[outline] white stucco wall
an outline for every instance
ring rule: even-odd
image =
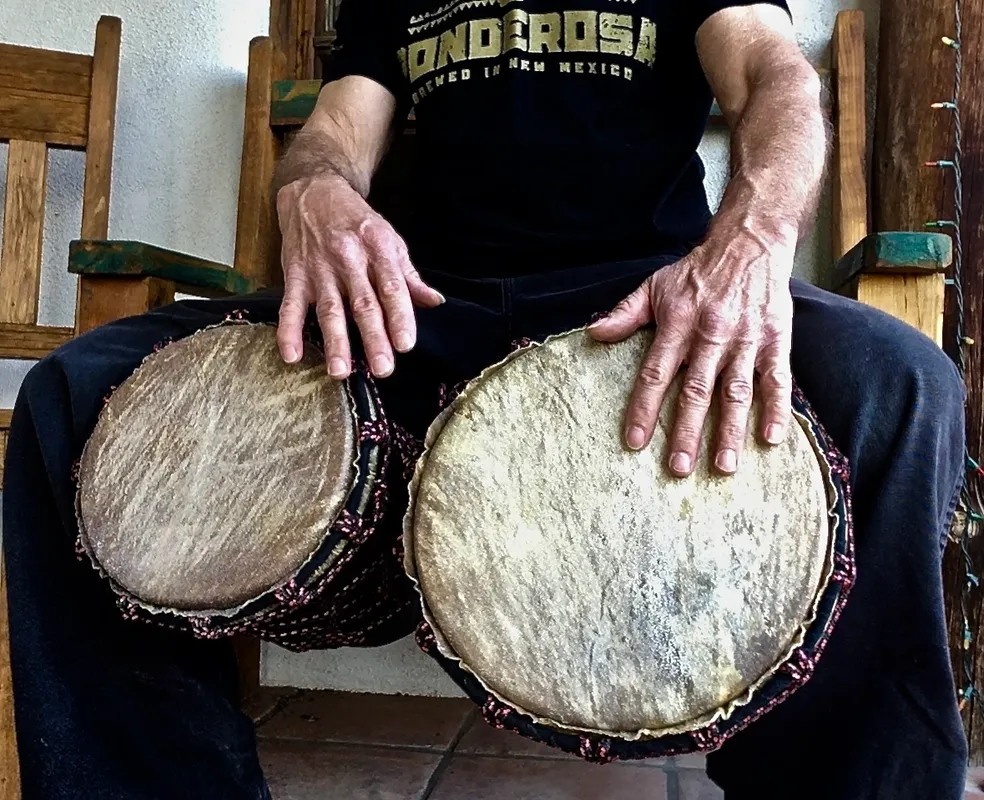
[[[96,23],[101,14],[117,15],[123,19],[121,71],[109,235],[118,239],[136,239],[232,263],[249,39],[268,32],[269,0],[1,0],[0,5],[0,41],[45,48],[92,53]],[[73,321],[76,279],[66,272],[68,243],[79,236],[84,158],[79,152],[53,151],[50,155],[41,292],[41,323],[67,326]],[[0,407],[11,408],[21,378],[31,364],[0,361]],[[0,145],[0,185],[4,185],[7,145]]]
[[[110,232],[113,238],[142,240],[228,263],[232,262],[245,78],[250,37],[266,33],[268,0],[172,0],[166,3],[143,0],[4,0],[0,5],[0,41],[90,53],[95,26],[101,12],[123,17],[123,48]],[[263,676],[266,683],[395,693],[454,694],[457,689],[408,639],[386,648],[368,651],[352,650],[294,655],[272,647],[264,651]],[[46,212],[41,318],[43,324],[69,325],[73,317],[75,280],[65,272],[68,243],[80,230],[83,159],[80,154],[55,152],[49,164],[49,202]],[[877,0],[790,0],[802,45],[813,63],[829,67],[829,40],[837,10],[860,7],[869,12],[869,52],[874,52]],[[826,196],[818,214],[817,226],[798,253],[796,274],[821,283],[830,260],[830,201]],[[709,194],[717,199],[727,178],[727,137],[725,131],[710,132],[701,148],[707,164]],[[10,407],[28,364],[0,361],[0,407]],[[5,181],[6,148],[0,144],[0,187]]]

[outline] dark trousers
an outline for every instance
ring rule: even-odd
[[[959,800],[967,752],[947,653],[940,571],[941,544],[963,473],[963,387],[952,365],[929,339],[884,314],[795,281],[793,372],[823,424],[852,463],[858,575],[850,600],[812,680],[794,696],[709,757],[709,771],[731,800],[783,799],[803,793],[826,800]],[[3,513],[17,724],[25,800],[254,800],[268,797],[256,755],[253,727],[236,706],[234,659],[227,643],[204,642],[120,619],[108,588],[73,552],[76,529],[71,472],[109,389],[123,381],[158,342],[216,322],[232,309],[246,309],[253,321],[275,320],[278,302],[274,294],[229,300],[185,302],[107,326],[69,343],[32,369],[19,395],[10,432]],[[455,384],[502,357],[521,336],[535,339],[583,324],[597,311],[609,309],[660,264],[649,260],[501,281],[427,276],[449,299],[443,307],[419,313],[419,343],[413,353],[398,357],[395,375],[380,384],[390,415],[419,433],[436,411],[440,383]]]

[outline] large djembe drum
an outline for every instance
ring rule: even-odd
[[[639,453],[626,450],[619,435],[632,383],[652,334],[642,331],[619,345],[597,344],[582,330],[518,352],[472,381],[431,427],[411,487],[411,504],[404,521],[405,565],[420,591],[424,616],[417,639],[481,708],[488,722],[597,761],[709,750],[775,706],[809,678],[848,593],[853,574],[846,465],[798,394],[794,401],[794,425],[784,445],[762,446],[751,433],[737,476],[715,474],[709,448],[718,415],[713,409],[695,472],[686,480],[673,477],[664,467],[679,381],[664,406],[652,445]],[[756,407],[750,430],[759,429]]]
[[[206,639],[247,632],[292,649],[383,644],[409,633],[419,617],[415,597],[399,562],[400,508],[390,518],[385,488],[392,438],[374,383],[364,368],[342,383],[329,378],[320,350],[308,343],[302,363],[287,366],[279,357],[274,326],[228,322],[166,345],[153,354],[110,396],[85,447],[79,466],[77,502],[80,550],[109,582],[126,617],[193,631]]]

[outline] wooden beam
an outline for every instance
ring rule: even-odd
[[[859,9],[837,13],[832,46],[833,69],[835,73],[834,88],[835,161],[833,175],[833,257],[838,260],[847,253],[868,234],[868,209],[865,158],[867,144],[866,119],[864,15]]]
[[[874,135],[873,218],[875,230],[889,231],[924,230],[925,221],[937,219],[944,202],[944,171],[924,167],[923,162],[946,158],[951,154],[950,117],[947,113],[931,110],[931,103],[950,99],[953,92],[953,52],[941,44],[941,36],[953,33],[953,0],[883,0],[881,7],[876,121]]]
[[[47,145],[39,142],[14,141],[9,144],[2,252],[0,252],[0,322],[28,324],[36,322],[38,313],[47,172]]]
[[[955,52],[941,43],[940,37],[956,33],[953,0],[882,0],[881,8],[877,122],[875,131],[874,220],[879,230],[923,230],[926,220],[953,219],[951,171],[924,167],[923,162],[950,159],[953,152],[952,114],[945,110],[931,110],[931,103],[953,99]],[[984,83],[984,5],[962,4],[963,41],[959,42],[963,65],[961,107],[963,127],[963,174],[964,334],[977,342],[966,350],[967,420],[967,443],[970,455],[978,460],[984,452],[984,256],[984,231],[978,221],[984,217],[984,96],[973,88]],[[965,686],[962,605],[967,572],[959,548],[950,545],[944,559],[944,587],[952,658],[958,689]],[[984,600],[980,589],[974,589],[966,599],[973,639],[969,655],[974,683],[984,686]],[[984,763],[984,728],[978,701],[967,703],[964,713],[973,765]],[[952,355],[955,348],[955,295],[948,293],[944,345]],[[978,571],[984,563],[984,537],[977,535],[967,545]]]
[[[967,445],[972,457],[979,460],[984,453],[984,229],[979,222],[984,216],[984,98],[978,88],[984,84],[984,8],[978,3],[962,4],[962,91],[960,102],[963,127],[963,235],[964,335],[973,339],[976,344],[966,348],[967,424]],[[951,547],[944,568],[945,591],[949,609],[949,628],[959,688],[964,686],[961,669],[962,653],[958,645],[963,633],[959,602],[966,578],[963,561],[957,548]],[[969,597],[971,626],[975,637],[972,646],[973,675],[978,687],[984,686],[984,597],[978,588]],[[971,760],[975,765],[984,764],[984,727],[979,700],[967,706],[965,717],[969,732]],[[954,54],[949,48],[937,47],[942,53],[943,75],[947,90],[941,99],[951,99]],[[951,176],[947,174],[936,215],[940,218],[952,218]],[[984,564],[984,536],[979,534],[970,542],[969,549],[978,574]],[[956,321],[955,294],[949,297],[950,318],[946,327],[946,343],[954,342]],[[942,2],[947,26],[945,32],[952,32],[952,3]],[[944,149],[928,158],[949,158],[953,145],[946,140]],[[929,179],[939,183],[941,177],[934,174]],[[980,479],[972,475],[971,479],[980,485]]]
[[[270,27],[270,37],[277,49],[285,55],[286,60],[283,78],[311,79],[316,77],[314,38],[317,20],[317,0],[271,0]]]
[[[0,323],[0,359],[13,359],[36,360],[42,358],[70,340],[74,333],[74,328]]]

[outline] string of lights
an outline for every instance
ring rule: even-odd
[[[966,372],[966,348],[975,343],[965,333],[963,269],[962,214],[963,209],[962,132],[960,105],[962,75],[961,28],[961,0],[954,0],[954,37],[942,36],[942,44],[953,51],[954,82],[952,99],[933,103],[931,108],[951,112],[953,133],[953,158],[927,162],[923,166],[953,171],[953,218],[949,220],[934,220],[926,223],[927,228],[951,230],[954,245],[953,278],[946,282],[953,288],[956,314],[955,329],[955,359],[961,376]],[[961,712],[972,702],[984,718],[984,695],[974,682],[972,645],[974,637],[969,608],[971,595],[980,583],[969,549],[969,541],[984,519],[979,486],[984,474],[984,468],[966,450],[965,454],[967,471],[960,499],[958,521],[953,538],[960,551],[965,575],[960,598],[962,624],[961,657],[961,684],[957,690]]]

